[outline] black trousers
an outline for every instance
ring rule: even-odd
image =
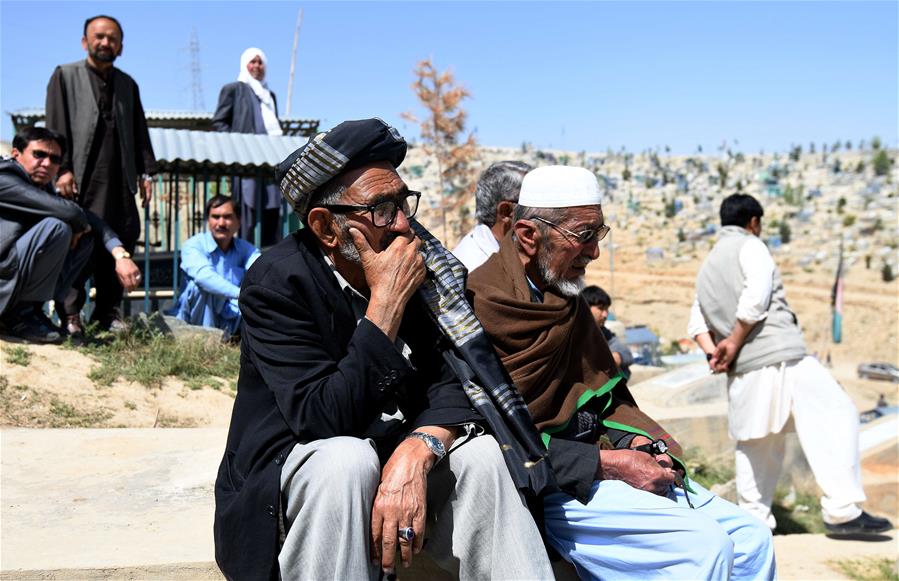
[[[96,291],[95,304],[91,319],[103,325],[107,324],[118,315],[116,310],[122,302],[124,291],[115,272],[115,260],[105,247],[100,236],[95,236],[91,257],[87,264],[76,277],[72,287],[67,293],[62,310],[57,305],[57,311],[60,316],[80,313],[86,301],[85,283],[91,278]],[[134,252],[135,243],[123,241],[123,245],[130,254]]]

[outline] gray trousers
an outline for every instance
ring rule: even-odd
[[[72,236],[71,228],[63,221],[50,217],[40,221],[27,231],[15,242],[18,265],[15,284],[5,312],[16,312],[16,305],[22,303],[41,303],[52,298],[54,290],[68,252]]]
[[[478,436],[452,448],[447,456],[429,473],[427,487],[427,525],[425,550],[438,565],[460,579],[553,579],[553,573],[539,532],[508,472],[498,445],[491,436]],[[370,523],[371,509],[380,478],[380,465],[371,440],[350,437],[336,437],[295,446],[284,465],[281,478],[282,501],[286,509],[286,537],[279,556],[281,578],[285,580],[315,579],[378,580],[380,566],[372,562],[370,555]],[[397,554],[397,572],[402,574],[402,565]]]

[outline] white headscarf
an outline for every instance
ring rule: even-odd
[[[247,69],[247,65],[258,55],[263,63],[267,65],[267,58],[262,50],[252,47],[247,49],[242,53],[240,61],[240,71],[237,80],[244,83],[248,84],[261,102],[261,107],[262,117],[266,130],[269,135],[282,135],[282,130],[276,114],[274,101],[265,81],[259,81],[252,77]]]

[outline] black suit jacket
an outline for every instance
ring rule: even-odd
[[[227,132],[246,133],[257,134],[256,117],[261,106],[259,99],[247,83],[238,81],[224,85],[220,92],[218,103],[212,120],[212,124],[216,131]],[[275,93],[271,92],[277,117],[277,101]]]
[[[380,329],[365,318],[358,325],[350,305],[308,230],[300,230],[267,251],[250,269],[243,280],[239,302],[243,318],[240,378],[225,452],[215,485],[216,509],[214,530],[217,562],[228,579],[277,579],[278,529],[281,466],[296,443],[337,436],[362,436],[387,401],[394,398],[407,419],[408,430],[425,425],[455,425],[480,419],[441,354],[449,346],[440,339],[434,324],[416,298],[408,305],[399,335],[412,350],[412,366]],[[379,453],[383,457],[391,452],[394,445],[381,442]]]
[[[70,226],[73,233],[83,232],[89,224],[96,236],[100,236],[104,245],[116,237],[115,232],[93,212],[83,209],[74,202],[57,196],[50,184],[42,187],[35,184],[19,163],[11,159],[0,160],[0,315],[10,306],[14,299],[13,294],[21,271],[15,244],[25,233],[43,219],[50,217],[58,218]]]

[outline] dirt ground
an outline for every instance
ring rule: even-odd
[[[158,390],[132,382],[118,381],[109,386],[98,386],[87,376],[94,364],[91,357],[71,348],[49,345],[20,345],[0,340],[0,426],[32,427],[195,427],[228,425],[233,404],[233,390],[226,387],[216,390],[206,387],[196,390],[186,387],[184,383],[174,378],[168,378]],[[18,352],[24,347],[31,355],[27,365],[10,363],[10,354]]]

